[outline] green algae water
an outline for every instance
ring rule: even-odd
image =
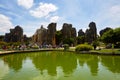
[[[70,52],[64,52],[52,51],[48,51],[46,52],[42,52],[24,53],[18,53],[6,55],[1,55],[0,58],[0,80],[120,80],[120,56],[105,56],[85,54],[77,54]]]

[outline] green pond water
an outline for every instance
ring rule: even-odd
[[[0,80],[120,80],[120,56],[105,56],[85,54],[77,54],[70,52],[49,51],[45,52],[41,52],[25,53],[18,53],[6,55],[1,55],[0,58]]]

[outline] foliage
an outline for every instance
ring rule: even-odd
[[[114,31],[114,38],[115,42],[120,42],[120,28],[116,28]]]
[[[8,44],[6,42],[0,41],[0,48],[4,47],[2,46],[7,46]]]
[[[63,40],[64,45],[65,44],[70,44],[68,45],[74,44],[74,40],[75,42],[74,38],[67,38]]]
[[[36,44],[34,44],[34,46],[33,44],[31,48],[34,49],[39,49],[39,46]]]
[[[7,43],[3,41],[0,41],[0,45],[7,45]]]
[[[100,36],[101,36],[106,32],[110,30],[112,30],[112,28],[108,27],[106,27],[106,28],[102,30],[99,32]]]
[[[69,49],[69,45],[68,44],[64,44],[64,46],[63,46],[65,51]]]
[[[93,45],[95,51],[96,47],[100,45],[99,43],[100,42],[96,40],[92,42],[92,47]]]
[[[0,35],[0,41],[3,41],[4,37],[4,35]]]
[[[15,45],[13,46],[18,46],[22,43],[20,42],[11,42],[7,44],[10,46]]]
[[[105,43],[109,43],[118,44],[116,43],[120,42],[120,28],[117,28],[113,30],[110,30],[106,32],[102,35],[101,40]]]
[[[114,31],[112,30],[110,30],[106,32],[102,35],[101,40],[105,43],[114,43],[114,37],[113,39],[114,35]]]
[[[78,36],[77,39],[77,43],[79,44],[83,44],[85,41],[85,37],[83,36]]]
[[[75,51],[88,51],[93,49],[91,45],[85,44],[81,44],[77,46],[76,45]]]
[[[39,47],[37,46],[32,46],[32,49],[39,49]]]

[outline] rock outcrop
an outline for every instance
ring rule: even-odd
[[[64,40],[66,38],[71,38],[72,25],[73,24],[70,24],[64,23],[61,31],[62,31],[62,35],[65,35],[63,36]]]
[[[43,28],[43,27],[42,25],[40,29],[37,29],[36,33],[34,34],[32,38],[33,42],[34,42],[40,45],[44,45],[49,44],[53,46],[57,45],[56,44],[55,34],[56,32],[56,23],[52,23],[48,25],[48,29]]]
[[[40,44],[38,45],[43,45],[47,43],[47,29],[43,28],[43,27],[42,25],[40,29],[37,29],[37,30],[33,36],[32,38],[33,42]]]
[[[86,42],[91,43],[97,39],[97,31],[96,24],[93,22],[92,21],[89,25],[89,29],[87,29],[85,34],[86,40]]]
[[[76,44],[76,30],[73,26],[72,28],[72,24],[70,24],[64,23],[61,31],[63,36],[62,39],[63,37],[63,42],[65,40],[69,40],[68,42],[68,44],[70,40],[71,43],[71,39],[74,41],[72,41],[75,46]],[[71,44],[69,44],[69,45],[70,45]]]
[[[56,41],[55,37],[56,31],[56,23],[52,23],[48,25],[48,32],[47,30],[48,38],[48,42],[47,40],[48,44],[50,44],[54,46],[56,45]]]
[[[19,42],[23,41],[23,30],[20,26],[16,26],[14,29],[10,29],[10,33],[6,33],[4,39],[5,42]]]
[[[81,28],[78,32],[78,36],[85,36],[85,34]]]

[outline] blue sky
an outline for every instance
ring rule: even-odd
[[[24,32],[27,36],[31,36],[35,33],[36,29],[39,29],[42,24],[46,29],[47,27],[47,25],[52,22],[57,22],[57,30],[60,30],[62,27],[63,23],[69,23],[73,25],[73,27],[75,27],[78,32],[79,29],[83,29],[84,31],[87,29],[90,22],[95,22],[98,30],[98,32],[106,27],[117,28],[115,27],[120,27],[120,0],[0,0],[0,35],[3,35],[8,32],[10,28],[14,28],[16,25],[20,25],[23,28]]]

